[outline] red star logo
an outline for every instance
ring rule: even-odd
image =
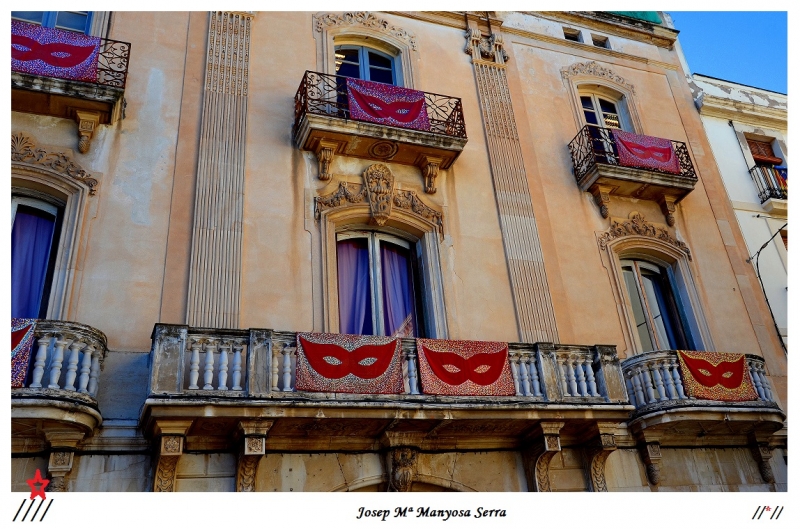
[[[41,474],[39,469],[37,469],[34,478],[27,480],[27,482],[31,489],[31,494],[30,499],[34,499],[35,497],[40,496],[42,500],[46,499],[45,492],[45,487],[49,484],[50,480],[42,479]]]
[[[770,511],[771,509],[771,507],[767,506],[765,508],[766,511]]]

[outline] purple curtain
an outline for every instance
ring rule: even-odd
[[[369,264],[368,243],[367,239],[349,239],[338,242],[337,247],[340,332],[348,334],[362,334],[369,335],[373,334],[369,271]]]
[[[414,307],[415,303],[413,293],[409,251],[394,245],[381,242],[381,257],[384,315],[384,328],[388,336],[411,337],[416,335],[415,324],[416,320]]]
[[[19,206],[15,216],[12,232],[11,282],[12,318],[38,318],[47,270],[55,222],[53,217],[45,213],[37,214],[36,210]]]

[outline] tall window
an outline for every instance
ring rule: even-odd
[[[642,351],[648,351],[666,349],[691,349],[681,319],[680,309],[677,303],[672,280],[667,269],[646,261],[636,260],[622,260],[621,264],[633,318]]]
[[[622,128],[620,116],[616,102],[595,94],[580,95],[580,98],[586,123],[590,125],[593,125],[605,128]]]
[[[41,25],[45,27],[51,27],[88,34],[91,30],[92,16],[92,12],[52,11],[39,12],[35,11],[11,11],[12,19],[16,19]]]
[[[335,75],[395,85],[400,84],[395,65],[396,59],[388,54],[363,46],[344,45],[335,47]]]
[[[385,233],[362,231],[349,231],[337,234],[338,291],[340,332],[350,334],[382,335],[405,337],[420,336],[420,327],[418,321],[420,299],[419,294],[415,249],[408,241]]]
[[[53,205],[40,200],[27,197],[12,197],[11,269],[11,289],[12,317],[29,318],[46,318],[49,289],[53,271],[60,227],[59,209]]]
[[[776,156],[770,142],[747,139],[748,146],[755,162],[755,166],[751,170],[752,177],[758,188],[759,196],[763,202],[770,198],[777,198],[784,199],[788,198],[787,169],[783,164],[783,159]]]

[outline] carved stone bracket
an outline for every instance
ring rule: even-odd
[[[656,226],[646,221],[644,217],[637,212],[632,212],[629,220],[621,222],[614,220],[610,228],[597,239],[601,250],[606,250],[609,243],[617,238],[634,235],[648,237],[660,240],[675,247],[682,252],[686,254],[687,258],[691,260],[691,253],[687,245],[673,237],[669,233],[665,228]]]
[[[255,479],[259,464],[265,454],[266,436],[274,421],[270,420],[249,420],[239,422],[239,429],[243,437],[237,465],[237,471],[236,488],[237,492],[255,492]]]
[[[11,161],[41,166],[53,171],[67,178],[73,179],[86,185],[89,189],[89,195],[95,195],[98,181],[94,178],[64,153],[53,153],[43,149],[37,149],[35,144],[31,138],[21,133],[11,133]]]
[[[184,440],[182,436],[174,435],[165,435],[160,438],[159,450],[154,480],[154,492],[173,492],[175,485],[175,478],[177,465],[183,450],[183,444]]]
[[[422,172],[423,179],[425,183],[425,192],[429,194],[434,194],[436,191],[436,187],[435,182],[439,172],[439,168],[443,160],[441,157],[422,155],[418,161],[418,165]]]
[[[322,140],[319,143],[315,152],[319,165],[319,171],[318,175],[319,179],[325,181],[330,180],[331,176],[330,170],[334,155],[340,151],[341,147],[341,143]]]
[[[435,225],[442,235],[444,225],[442,213],[431,208],[421,201],[415,191],[394,190],[394,177],[386,165],[379,163],[370,166],[363,172],[364,184],[360,189],[355,183],[340,182],[336,191],[327,195],[315,197],[315,217],[318,221],[323,211],[352,204],[369,204],[373,221],[379,225],[384,225],[390,216],[393,208],[397,208],[409,211]]]
[[[767,443],[751,443],[751,452],[758,465],[759,471],[762,478],[765,483],[773,484],[775,480],[771,466],[769,462],[772,457],[771,449]]]
[[[590,188],[590,192],[594,198],[595,202],[600,209],[601,216],[604,218],[609,218],[609,211],[608,206],[610,203],[610,193],[613,189],[609,186],[595,184]]]
[[[616,426],[615,424],[597,423],[597,429],[598,433],[587,445],[585,450],[586,456],[586,468],[589,479],[591,491],[598,492],[608,492],[605,475],[605,464],[607,459],[617,447],[613,431]]]
[[[658,202],[664,215],[668,225],[672,228],[675,224],[675,219],[674,214],[676,210],[675,197],[664,195],[659,198]]]
[[[539,424],[533,434],[534,442],[526,449],[522,451],[529,491],[546,492],[552,491],[549,473],[549,466],[552,459],[561,449],[559,433],[565,422],[548,422]]]
[[[415,447],[397,447],[391,449],[387,456],[389,467],[389,479],[388,492],[411,492],[412,487],[415,474],[415,468],[418,451]]]
[[[79,139],[78,148],[81,153],[87,153],[89,150],[94,132],[100,121],[100,114],[96,112],[76,110],[76,120],[78,124],[78,131]]]
[[[660,443],[658,442],[648,442],[639,445],[639,453],[641,458],[645,465],[648,481],[655,486],[659,485],[660,481],[660,464],[662,457]]]
[[[74,460],[74,453],[70,451],[55,451],[50,454],[48,465],[48,471],[50,482],[47,488],[48,492],[67,492],[67,487],[66,477],[72,468]]]
[[[505,50],[502,35],[493,33],[489,36],[485,37],[480,29],[476,28],[469,28],[465,35],[467,42],[464,50],[466,54],[471,55],[474,61],[486,60],[501,65],[505,64],[509,58],[508,54]]]
[[[570,66],[561,69],[561,75],[564,80],[577,75],[590,75],[602,78],[608,80],[625,88],[635,94],[634,86],[611,70],[600,65],[593,61],[582,63],[576,63]]]

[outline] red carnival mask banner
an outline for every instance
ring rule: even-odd
[[[12,71],[79,81],[97,82],[97,69],[100,44],[100,38],[54,28],[46,28],[38,25],[12,20],[11,35],[11,55]]]
[[[23,387],[29,366],[31,350],[34,339],[34,331],[36,319],[11,318],[11,388],[19,388]]]
[[[425,96],[424,92],[387,84],[348,78],[347,85],[350,115],[351,119],[370,122],[399,127],[428,131],[430,127],[425,102]]]
[[[508,358],[508,343],[492,342],[449,340],[417,339],[420,374],[423,392],[427,394],[455,395],[502,396],[516,395]]]
[[[354,393],[370,394],[401,394],[404,390],[401,343],[398,338],[378,336],[322,333],[297,333],[297,365],[296,388],[303,391]]]
[[[702,399],[722,401],[748,401],[759,400],[749,373],[743,354],[738,354],[714,352],[678,351],[681,372],[687,396]]]
[[[680,174],[680,164],[670,140],[631,133],[616,129],[611,129],[614,137],[618,152],[620,165],[630,167],[653,169],[676,174]]]

